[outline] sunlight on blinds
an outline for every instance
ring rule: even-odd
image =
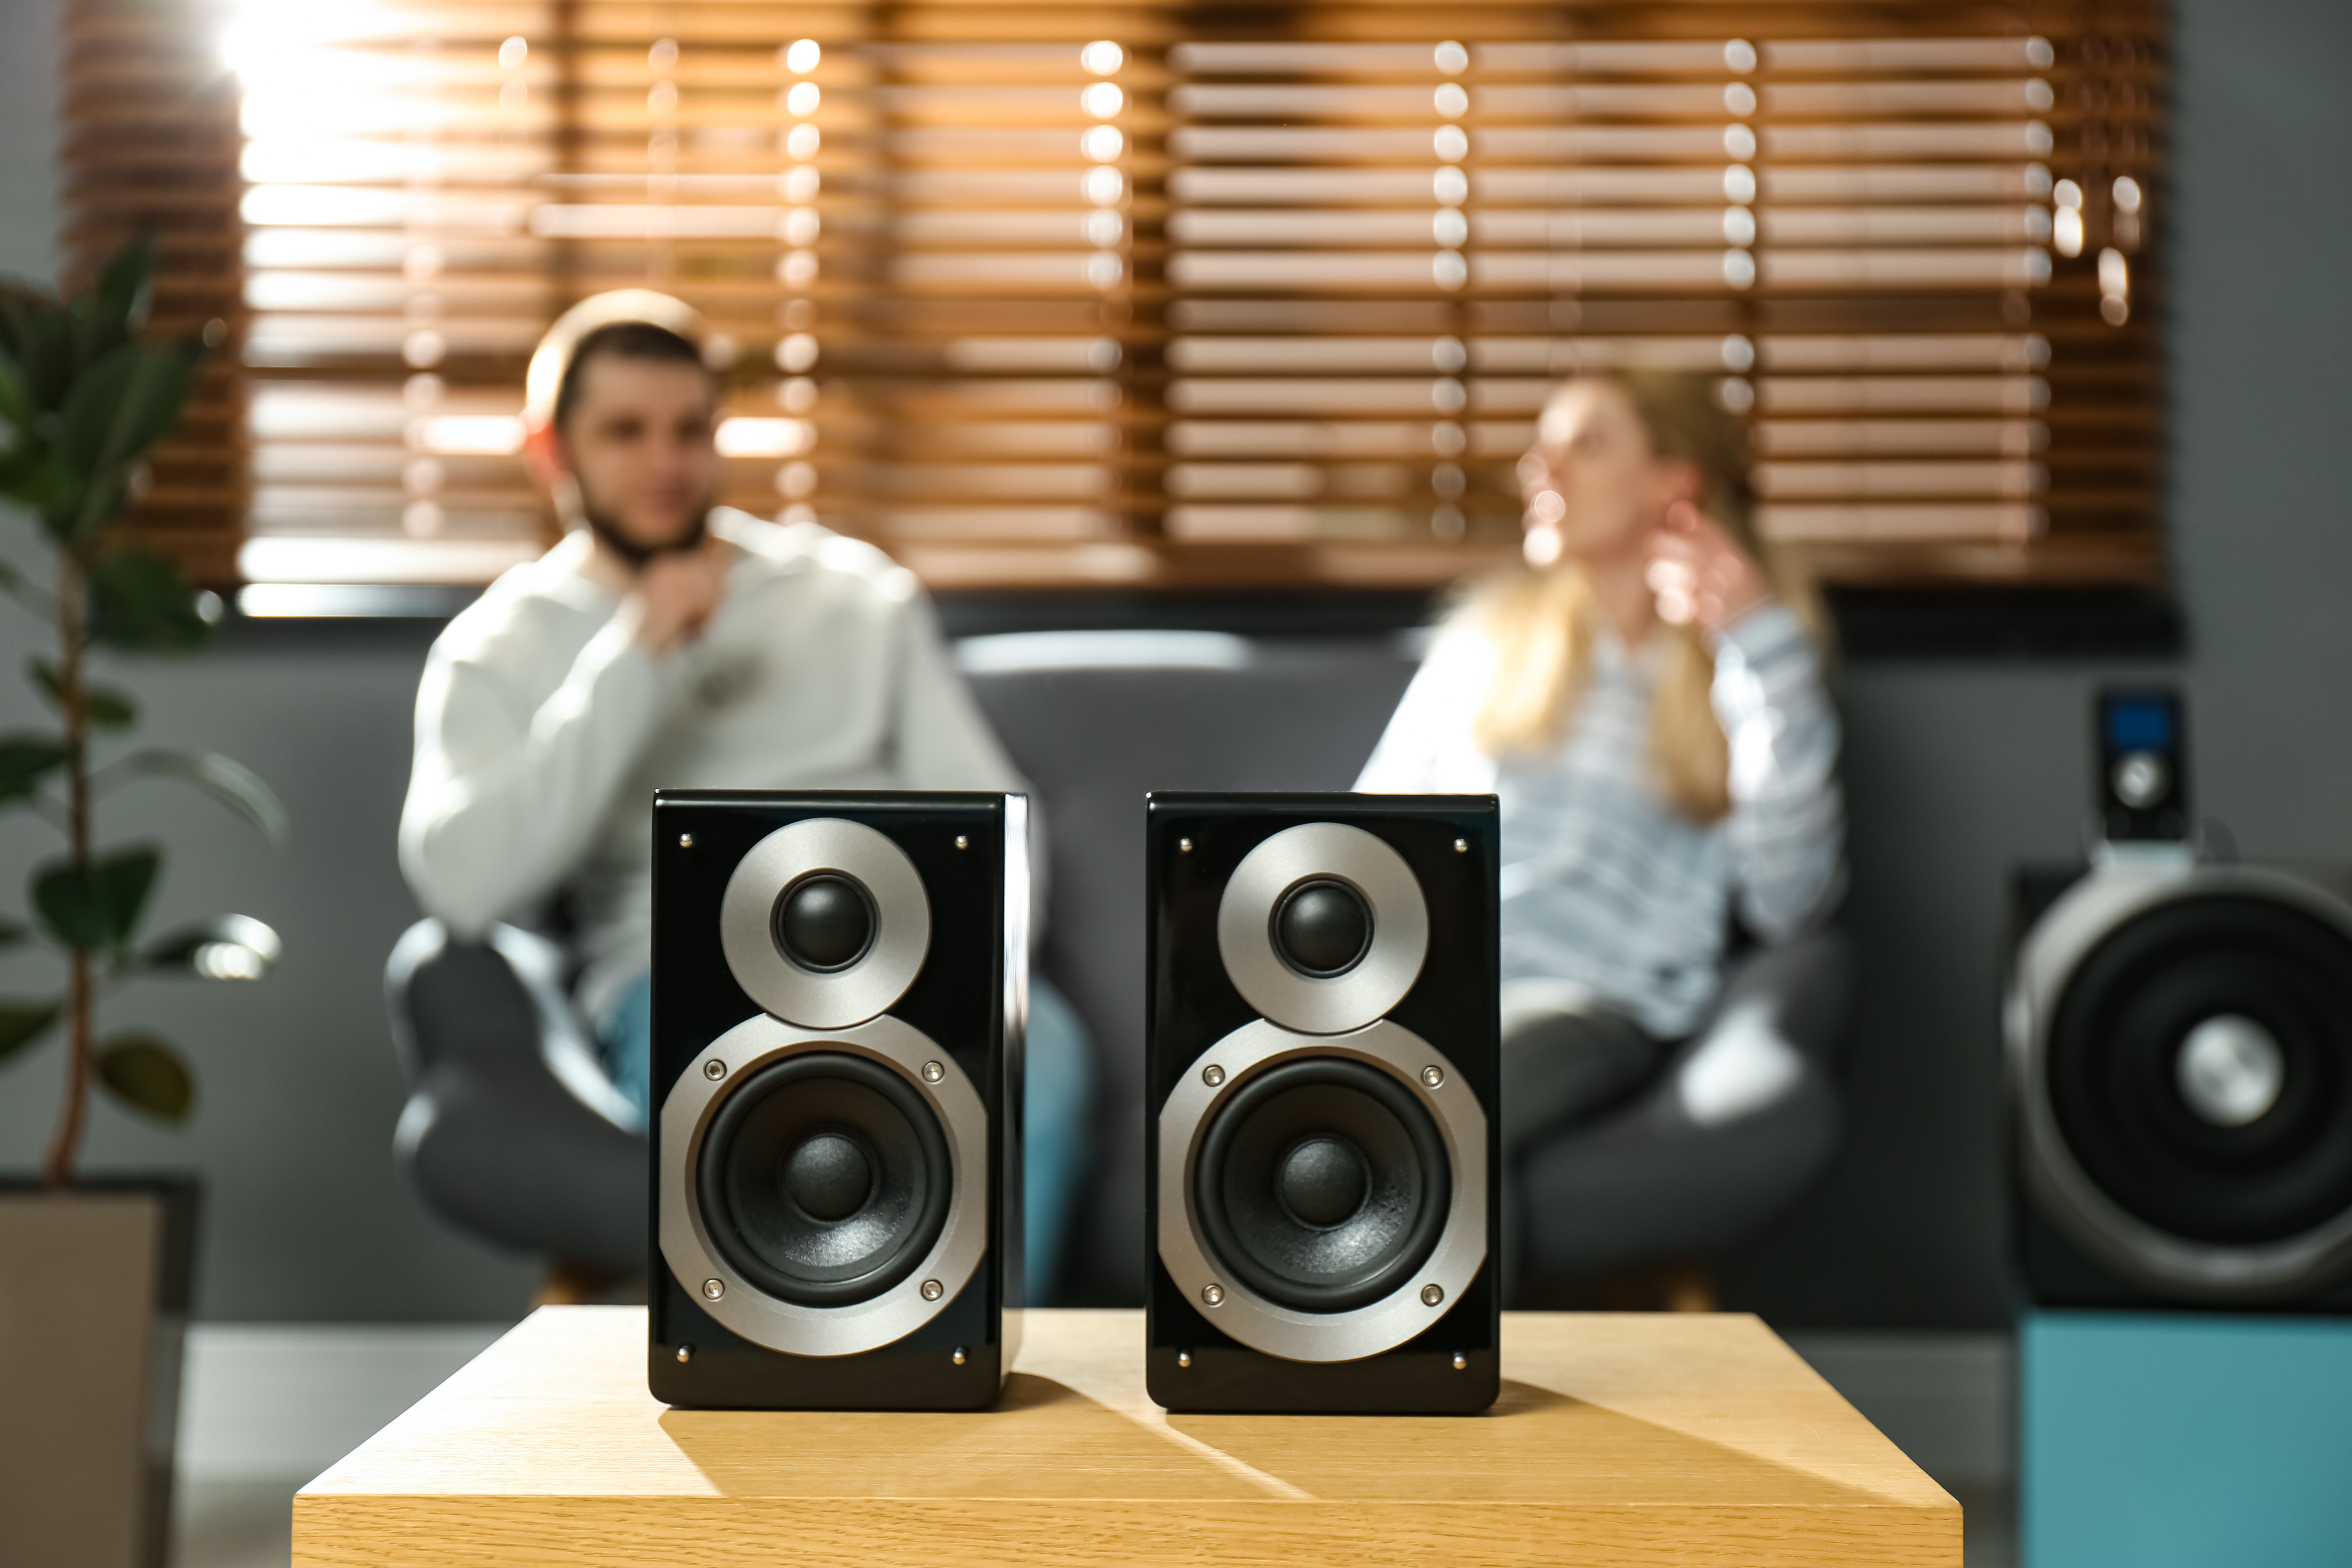
[[[705,311],[730,391],[720,435],[728,502],[875,539],[937,585],[1428,584],[1510,554],[1518,529],[1513,465],[1548,387],[1581,369],[1642,362],[1701,371],[1753,426],[1764,524],[1842,581],[2146,581],[2157,574],[2158,347],[2149,324],[2160,16],[2141,4],[1968,6],[1289,6],[1202,14],[1166,7],[782,6],[762,4],[243,0],[224,47],[243,82],[245,276],[252,489],[246,573],[275,581],[475,581],[543,547],[541,511],[517,463],[521,363],[548,321],[587,292],[639,283],[677,292]]]

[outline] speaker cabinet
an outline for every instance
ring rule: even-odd
[[[1148,994],[1146,1143],[1150,1276],[1147,1385],[1160,1405],[1177,1412],[1474,1413],[1497,1396],[1497,811],[1494,796],[1153,795],[1147,803]]]
[[[2352,907],[2339,880],[2278,867],[2197,864],[2184,853],[2169,860],[2111,857],[2079,877],[2027,873],[2017,885],[2020,940],[2007,1002],[2006,1027],[2019,1252],[2028,1294],[2041,1306],[2352,1310]]]
[[[1021,1242],[1019,1127],[1027,975],[1027,799],[1018,795],[661,792],[654,804],[652,1210],[649,1386],[665,1404],[701,1407],[961,1410],[993,1403],[1018,1343]]]

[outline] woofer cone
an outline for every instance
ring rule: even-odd
[[[2065,984],[2049,1029],[2045,1073],[2052,1118],[2083,1174],[2119,1208],[2158,1231],[2203,1244],[2246,1247],[2293,1239],[2352,1212],[2352,940],[2312,915],[2278,902],[2232,893],[2169,900],[2125,921],[2090,951]],[[2184,1090],[2184,1058],[2203,1032],[2223,1026],[2263,1038],[2275,1052],[2275,1088],[2245,1117],[2219,1115]]]
[[[747,1282],[779,1299],[814,1308],[848,1305],[875,1297],[904,1280],[934,1247],[945,1222],[953,1181],[949,1152],[938,1118],[911,1084],[879,1061],[843,1052],[812,1051],[787,1056],[749,1073],[713,1110],[692,1177],[705,1232],[712,1247]]]
[[[1216,1266],[1260,1298],[1300,1311],[1328,1313],[1351,1310],[1388,1297],[1423,1268],[1440,1238],[1453,1198],[1449,1157],[1436,1122],[1410,1089],[1379,1068],[1348,1058],[1308,1058],[1276,1065],[1236,1086],[1215,1110],[1202,1133],[1192,1170],[1192,1196],[1203,1239]]]

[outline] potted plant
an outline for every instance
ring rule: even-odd
[[[108,655],[189,652],[208,641],[219,601],[186,584],[172,562],[121,537],[122,510],[144,480],[144,456],[176,421],[205,349],[202,338],[158,342],[142,335],[153,272],[152,247],[140,241],[111,260],[90,289],[68,304],[45,289],[0,282],[0,503],[30,524],[16,534],[46,569],[0,558],[0,590],[41,623],[54,651],[31,659],[26,675],[43,721],[0,734],[0,809],[27,812],[57,832],[61,847],[32,868],[25,920],[0,920],[0,948],[45,942],[61,957],[61,978],[34,994],[0,995],[0,1065],[53,1040],[65,1053],[62,1105],[38,1176],[0,1184],[0,1563],[163,1563],[182,1342],[191,1293],[196,1194],[192,1180],[83,1179],[76,1166],[93,1089],[143,1116],[176,1123],[193,1106],[194,1079],[175,1047],[150,1031],[100,1033],[100,1000],[118,986],[144,977],[258,980],[277,959],[278,938],[260,921],[233,915],[144,941],[141,920],[163,866],[157,845],[103,841],[93,813],[110,793],[141,780],[173,780],[202,789],[274,839],[284,834],[285,812],[260,781],[226,757],[125,745],[136,707],[97,667]]]

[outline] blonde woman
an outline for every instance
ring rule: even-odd
[[[1754,528],[1744,432],[1700,376],[1630,370],[1584,377],[1559,388],[1542,412],[1536,444],[1520,461],[1528,570],[1472,591],[1447,621],[1357,784],[1367,792],[1495,792],[1500,796],[1502,845],[1503,1115],[1507,1234],[1517,1242],[1517,1169],[1530,1144],[1623,1101],[1654,1076],[1717,996],[1732,922],[1765,943],[1793,937],[1822,919],[1842,888],[1843,808],[1835,774],[1839,726],[1822,681],[1818,602],[1805,580]]]

